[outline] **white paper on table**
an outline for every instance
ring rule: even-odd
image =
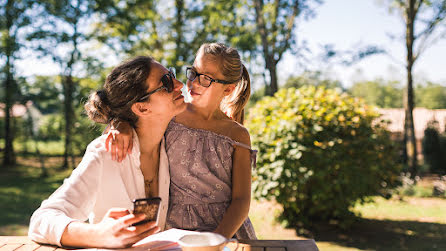
[[[131,248],[121,249],[94,249],[92,250],[104,251],[108,251],[112,250],[117,251],[139,251],[154,250],[158,251],[165,250],[182,250],[177,242],[180,238],[187,234],[194,233],[197,232],[192,231],[177,229],[170,229],[165,231],[149,236],[141,240],[134,244]]]

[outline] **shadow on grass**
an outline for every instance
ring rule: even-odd
[[[341,230],[335,226],[324,224],[318,224],[312,232],[316,241],[332,242],[345,247],[350,247],[365,250],[442,250],[446,250],[446,224],[418,222],[419,221],[401,221],[368,219],[360,218],[347,230]]]
[[[70,174],[72,170],[58,170],[53,167],[49,167],[49,176],[45,178],[40,178],[41,169],[31,164],[20,162],[17,167],[1,168],[0,183],[0,235],[12,235],[23,234],[29,224],[29,220],[33,212],[40,206],[41,202],[57,189],[62,183],[64,178]]]

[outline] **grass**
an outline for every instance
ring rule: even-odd
[[[430,183],[420,182],[414,190],[421,191],[423,197],[405,196],[401,200],[398,196],[388,200],[376,197],[375,202],[362,205],[356,205],[353,210],[361,215],[349,229],[341,230],[335,225],[319,223],[312,233],[320,250],[334,251],[343,250],[351,251],[362,250],[446,250],[446,199],[429,197]],[[49,177],[42,177],[39,162],[36,158],[18,158],[19,166],[13,169],[0,168],[0,235],[26,235],[31,214],[40,205],[41,201],[45,199],[62,183],[64,178],[70,174],[71,170],[60,170],[62,158],[51,157],[46,159],[46,166],[49,172]],[[306,239],[302,236],[297,236],[295,229],[286,229],[274,220],[275,216],[280,213],[281,207],[273,202],[263,201],[252,201],[250,215],[259,239]]]
[[[312,233],[321,251],[358,250],[446,250],[446,198],[429,198],[408,196],[401,199],[397,197],[387,200],[375,196],[375,203],[359,204],[352,210],[361,215],[349,229],[343,230],[334,225],[319,223]],[[273,220],[280,211],[280,206],[272,202],[260,201],[253,201],[250,213],[250,217],[253,222],[257,234],[260,239],[304,239],[297,235],[294,229],[285,229]],[[426,184],[419,184],[425,188]]]
[[[49,173],[48,177],[41,177],[41,172],[39,162],[36,158],[18,158],[19,165],[13,169],[11,168],[2,168],[1,172],[0,181],[0,235],[26,235],[30,217],[33,211],[39,207],[41,202],[45,199],[62,184],[64,178],[70,174],[72,170],[58,170],[54,167],[60,167],[62,162],[62,158],[48,158],[46,163]]]
[[[39,140],[38,145],[41,155],[52,156],[63,156],[64,152],[64,140],[55,140],[53,141],[47,141],[45,142]],[[19,155],[23,155],[23,153],[27,153],[29,155],[36,155],[36,146],[34,141],[30,140],[25,141],[19,140],[14,140],[14,151]],[[0,149],[4,149],[4,139],[0,139]]]

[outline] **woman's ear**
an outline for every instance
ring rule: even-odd
[[[149,108],[149,104],[146,102],[136,102],[131,106],[131,110],[138,116],[142,116],[147,115],[151,113],[151,110]]]
[[[224,85],[224,96],[228,96],[228,95],[232,94],[232,93],[234,90],[236,86],[236,84],[227,84],[229,85]]]

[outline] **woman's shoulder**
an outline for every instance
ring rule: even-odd
[[[107,135],[101,135],[89,143],[86,149],[86,153],[92,152],[100,154],[107,152],[106,145],[106,141]]]

